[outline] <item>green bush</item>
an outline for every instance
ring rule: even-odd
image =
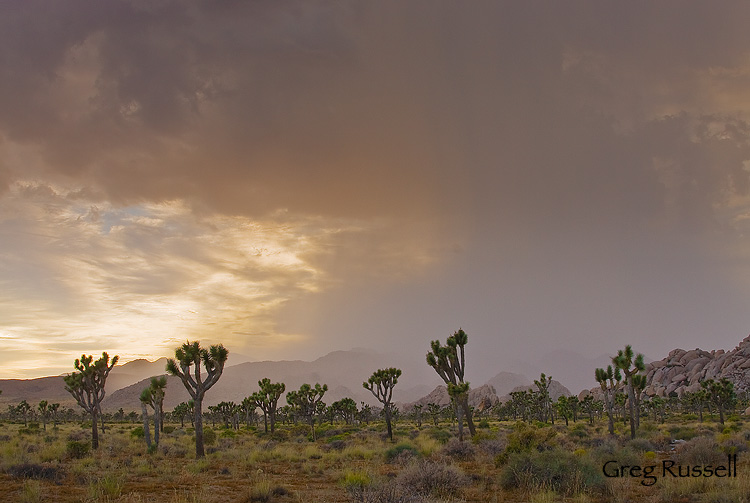
[[[418,450],[413,445],[406,443],[402,443],[390,448],[385,451],[385,458],[388,463],[393,462],[396,458],[403,457],[415,457],[419,455]]]
[[[446,443],[452,438],[452,434],[448,431],[441,429],[437,428],[433,428],[426,433],[433,439],[438,441],[442,443]]]
[[[234,430],[228,429],[223,429],[221,432],[221,437],[224,438],[235,438],[237,434]]]
[[[145,436],[145,432],[143,426],[139,426],[134,428],[130,431],[130,435],[135,438],[144,438]]]
[[[89,453],[90,449],[90,444],[87,442],[73,441],[69,441],[67,444],[66,452],[68,456],[73,459],[80,459],[84,457]]]
[[[545,427],[538,428],[519,421],[514,426],[514,430],[508,434],[508,444],[505,451],[509,454],[514,453],[527,452],[534,449],[541,450],[552,447],[551,441],[556,436],[557,432],[551,428]]]
[[[168,426],[164,426],[163,429],[163,433],[166,434],[170,434],[174,432],[175,431],[175,427],[170,425]]]
[[[217,435],[215,431],[213,429],[209,428],[205,428],[203,432],[203,437],[204,445],[213,445],[215,444],[217,439]]]
[[[560,449],[540,452],[528,451],[510,455],[507,464],[501,472],[500,481],[502,487],[506,489],[520,489],[528,491],[537,491],[541,488],[568,495],[572,495],[591,490],[601,491],[604,487],[605,480],[601,471],[586,455],[576,455],[568,451]]]
[[[364,489],[372,484],[372,479],[367,473],[360,471],[346,471],[340,483],[349,493],[361,493]]]

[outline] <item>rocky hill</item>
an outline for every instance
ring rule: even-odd
[[[673,392],[680,396],[686,391],[693,392],[700,389],[700,381],[708,379],[717,379],[726,378],[733,382],[736,390],[740,392],[750,390],[750,335],[731,351],[718,350],[706,351],[697,348],[693,350],[673,349],[666,358],[646,365],[647,385],[644,393],[648,396],[667,396]]]

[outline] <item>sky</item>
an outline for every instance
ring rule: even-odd
[[[544,361],[613,355],[626,344],[656,360],[675,348],[731,349],[750,332],[750,4],[743,2],[399,2],[73,0],[64,2],[17,0],[0,4],[0,378],[28,378],[69,372],[80,354],[119,354],[122,361],[171,355],[184,340],[219,343],[251,360],[314,359],[331,351],[359,347],[410,354],[422,362],[432,339],[444,340],[461,326],[468,334],[467,371],[477,379]],[[581,368],[594,386],[594,369]]]

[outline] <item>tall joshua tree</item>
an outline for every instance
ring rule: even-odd
[[[300,390],[287,393],[286,398],[287,402],[295,411],[298,415],[307,419],[311,428],[313,441],[316,439],[314,424],[314,418],[318,408],[322,402],[322,398],[329,387],[325,384],[321,385],[317,382],[314,387],[306,383],[301,385]]]
[[[109,355],[104,351],[101,358],[93,363],[93,356],[83,354],[80,359],[76,359],[74,365],[76,371],[64,377],[65,388],[76,400],[79,406],[92,416],[92,448],[97,450],[99,443],[97,425],[101,402],[105,395],[105,382],[110,372],[119,360],[119,356],[114,356],[110,362]]]
[[[152,377],[149,386],[143,390],[140,396],[144,425],[144,430],[147,446],[150,450],[151,446],[148,422],[148,412],[146,406],[152,407],[154,414],[154,443],[158,448],[160,441],[160,432],[163,431],[163,404],[167,382],[166,375],[159,377]]]
[[[427,353],[426,358],[427,363],[434,369],[447,385],[449,394],[454,398],[458,415],[462,412],[466,417],[471,436],[475,436],[476,432],[468,402],[469,383],[464,381],[465,363],[465,352],[464,348],[468,341],[468,335],[460,328],[451,336],[447,338],[446,345],[442,346],[438,341],[431,341],[431,352]],[[459,429],[459,435],[462,436],[462,419],[458,416]]]
[[[273,434],[275,430],[275,420],[278,401],[281,396],[285,391],[285,383],[271,383],[270,378],[264,378],[258,382],[260,390],[249,397],[264,413],[264,431],[268,432],[270,421],[270,430]]]
[[[38,408],[43,421],[43,428],[46,432],[46,425],[51,414],[51,410],[49,404],[47,400],[43,400],[38,403]]]
[[[220,378],[228,356],[228,351],[222,344],[212,345],[209,349],[201,348],[198,341],[192,343],[187,342],[175,350],[175,359],[169,359],[166,366],[167,373],[180,378],[191,397],[194,403],[194,423],[196,439],[196,458],[205,457],[203,437],[202,405],[205,394]],[[206,374],[204,379],[202,369],[204,369]]]
[[[162,376],[158,377],[151,377],[150,386],[153,398],[155,419],[155,442],[158,447],[159,444],[159,433],[163,431],[163,419],[164,415],[163,410],[163,404],[165,396],[167,381],[166,376]]]
[[[152,446],[151,440],[148,407],[153,407],[153,397],[151,388],[149,387],[143,389],[139,397],[140,403],[141,403],[144,437],[148,451],[151,452]],[[158,427],[154,429],[158,432]]]
[[[633,359],[634,355],[631,345],[627,345],[624,350],[619,350],[617,356],[612,358],[613,364],[623,372],[628,395],[628,406],[630,419],[631,433],[631,438],[635,438],[636,432],[639,426],[639,412],[636,411],[637,400],[635,394],[636,384],[641,385],[640,378],[634,380],[636,375],[645,370],[644,358],[643,354],[635,355],[635,359]]]
[[[609,364],[607,369],[597,368],[595,371],[595,377],[603,392],[604,398],[604,402],[608,417],[608,426],[610,435],[614,435],[614,404],[615,394],[619,386],[621,379],[621,375],[619,367],[614,368]]]
[[[392,413],[392,397],[393,389],[402,373],[401,369],[393,368],[381,369],[374,372],[370,377],[367,382],[363,382],[363,387],[371,392],[383,405],[383,410],[386,421],[389,439],[393,442],[392,423],[391,425]]]
[[[737,398],[733,383],[726,378],[721,378],[718,382],[712,379],[700,382],[702,387],[708,400],[716,406],[719,412],[720,418],[720,423],[724,425],[724,412],[730,410],[736,406]]]

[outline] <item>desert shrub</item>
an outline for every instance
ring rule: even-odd
[[[676,450],[675,457],[679,463],[693,465],[706,465],[720,463],[724,460],[724,455],[717,443],[713,438],[702,436],[690,440],[679,446]]]
[[[604,488],[605,481],[600,469],[586,456],[577,456],[570,452],[559,449],[540,452],[528,451],[510,455],[508,463],[502,470],[500,480],[501,486],[506,489],[518,489],[529,491],[543,489],[571,495],[588,490],[600,490]]]
[[[288,431],[279,429],[274,431],[273,433],[269,433],[268,438],[272,441],[278,442],[282,442],[288,440],[290,436]]]
[[[449,457],[460,460],[469,460],[473,458],[475,454],[475,446],[468,442],[462,442],[455,438],[452,438],[449,442],[445,444],[441,450],[441,453]]]
[[[60,468],[42,464],[24,463],[11,466],[6,470],[9,475],[16,478],[47,480],[58,480],[64,476]]]
[[[581,423],[576,423],[571,429],[569,433],[572,436],[579,438],[585,438],[589,436],[589,434],[585,424]]]
[[[205,428],[203,432],[203,440],[205,445],[213,445],[215,444],[217,439],[217,435],[215,431],[213,429],[209,428]]]
[[[234,430],[230,429],[223,429],[219,435],[223,438],[234,438],[238,435],[237,434]]]
[[[458,496],[462,488],[469,484],[469,480],[457,467],[427,460],[421,460],[410,464],[396,477],[394,483],[402,488],[406,493],[414,493],[425,497],[429,496],[446,499]]]
[[[552,439],[557,435],[556,431],[550,428],[543,427],[539,428],[520,421],[515,424],[512,432],[508,434],[508,443],[506,449],[507,454],[525,452],[530,451],[534,449],[539,450],[546,450],[551,448],[552,444]]]
[[[452,437],[450,432],[442,429],[434,428],[427,431],[428,435],[435,440],[444,443],[448,442]]]
[[[648,440],[644,438],[636,438],[627,442],[627,446],[631,448],[636,451],[640,451],[642,452],[655,450],[655,446]]]
[[[748,450],[748,444],[743,435],[734,435],[722,440],[720,446],[722,451],[726,454],[735,454],[749,451]]]
[[[478,424],[478,427],[482,429],[489,429],[490,425],[488,420],[485,418],[484,418],[480,420]]]
[[[366,472],[360,471],[346,471],[341,479],[340,484],[351,494],[361,494],[363,490],[372,484],[372,479]]]
[[[396,460],[401,460],[413,457],[419,455],[417,448],[410,444],[406,443],[400,443],[395,446],[390,448],[385,451],[385,456],[386,462],[391,463]]]
[[[504,437],[500,438],[497,437],[489,439],[480,441],[478,445],[479,449],[485,453],[489,455],[494,457],[506,451],[507,445],[507,441]]]
[[[337,451],[341,451],[346,447],[347,443],[345,440],[339,439],[335,439],[337,440],[330,441],[327,445],[332,449]]]
[[[668,430],[672,438],[672,439],[676,439],[689,440],[698,436],[698,432],[695,428],[677,425],[676,425],[669,428]]]
[[[475,445],[479,444],[483,441],[494,439],[496,438],[496,435],[489,431],[478,431],[475,435],[471,437],[471,443]]]
[[[590,450],[591,456],[599,465],[610,460],[617,460],[620,464],[633,466],[641,463],[643,455],[642,452],[634,450],[631,446],[622,447],[615,439],[607,439]]]
[[[134,428],[130,431],[130,435],[135,438],[144,438],[145,436],[145,432],[143,426],[139,426]]]
[[[108,475],[103,477],[102,477],[91,483],[89,487],[89,494],[93,499],[110,501],[118,498],[121,496],[123,487],[123,481],[119,478],[112,475]]]
[[[69,458],[74,459],[80,459],[84,457],[89,453],[90,449],[90,444],[87,442],[73,441],[69,441],[67,444],[66,453]]]
[[[163,427],[163,433],[166,434],[170,434],[174,432],[176,428],[174,426],[168,425]]]
[[[288,431],[289,438],[302,437],[307,437],[310,433],[310,429],[309,425],[303,424],[298,424],[291,427]]]
[[[79,431],[75,431],[70,433],[67,438],[70,441],[84,441],[88,439],[90,434],[90,431],[86,431],[80,430]]]

